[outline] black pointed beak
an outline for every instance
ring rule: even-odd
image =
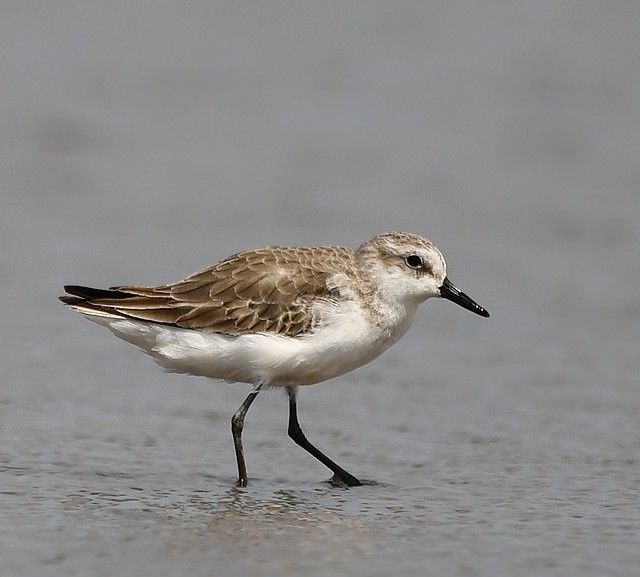
[[[456,288],[446,276],[440,288],[441,297],[449,300],[472,312],[484,317],[489,317],[490,315],[488,311],[479,305],[468,296]]]

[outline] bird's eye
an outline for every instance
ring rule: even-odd
[[[417,255],[411,255],[407,257],[406,257],[405,261],[408,266],[412,268],[417,269],[421,268],[423,265],[423,261],[421,257]]]

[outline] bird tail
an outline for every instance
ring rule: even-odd
[[[71,296],[64,295],[59,297],[60,301],[74,309],[85,314],[97,316],[116,317],[121,317],[115,311],[106,309],[102,304],[93,301],[106,299],[113,300],[126,299],[135,296],[135,295],[120,290],[116,288],[108,289],[100,289],[75,285],[65,285],[63,290]]]

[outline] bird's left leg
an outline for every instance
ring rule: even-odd
[[[361,486],[362,482],[335,463],[309,442],[298,424],[296,397],[297,387],[287,387],[289,399],[289,414],[288,435],[293,441],[307,451],[332,471],[336,477],[343,483],[348,486]]]

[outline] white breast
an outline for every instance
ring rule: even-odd
[[[292,386],[313,384],[344,374],[373,360],[401,337],[410,326],[415,310],[399,310],[387,317],[384,326],[372,321],[355,302],[350,301],[319,312],[323,319],[323,324],[311,333],[295,337],[262,333],[233,336],[197,331],[130,319],[107,317],[87,317],[107,327],[117,336],[134,344],[150,355],[168,371],[222,379],[229,381],[254,383],[260,380],[271,386]]]

